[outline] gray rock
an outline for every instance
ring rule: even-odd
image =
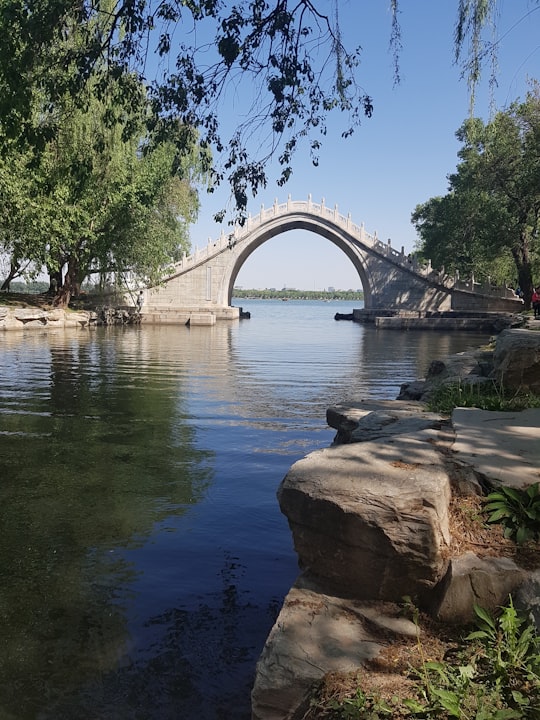
[[[43,325],[46,324],[47,318],[46,312],[42,310],[33,308],[15,308],[13,311],[13,315],[15,319],[25,324],[39,324]]]
[[[512,329],[501,332],[497,339],[493,360],[494,364],[493,375],[496,381],[509,388],[529,390],[536,393],[540,393],[540,332],[523,329]]]
[[[535,570],[518,589],[514,595],[514,603],[516,608],[522,611],[535,626],[538,632],[540,632],[540,569]]]
[[[338,432],[334,440],[334,444],[361,442],[413,433],[430,428],[440,428],[442,420],[440,414],[427,412],[423,406],[416,403],[393,401],[381,401],[377,402],[365,402],[359,405],[341,405],[327,409],[327,422],[330,427],[334,427]]]
[[[384,646],[400,635],[415,637],[416,629],[412,622],[389,613],[388,607],[374,606],[364,607],[358,602],[325,594],[313,579],[301,576],[286,597],[282,609],[268,638],[257,665],[252,697],[252,720],[284,720],[293,716],[315,685],[326,673],[355,670],[366,661],[375,658]]]
[[[442,622],[461,625],[469,623],[475,618],[474,605],[476,604],[489,611],[494,610],[507,602],[509,596],[523,581],[527,573],[507,557],[489,557],[481,559],[470,551],[461,556],[452,559],[447,576],[441,584],[438,601],[433,611],[434,616]]]
[[[473,469],[479,478],[488,478],[491,484],[503,484],[511,487],[522,488],[539,481],[540,453],[540,443],[538,437],[538,429],[540,425],[540,408],[531,408],[518,412],[502,412],[488,411],[475,408],[455,408],[452,414],[451,420],[456,439],[453,448],[454,463]]]
[[[400,601],[404,595],[416,597],[438,584],[446,572],[445,550],[449,541],[448,527],[449,479],[439,453],[432,444],[434,437],[432,431],[424,431],[412,437],[400,435],[386,441],[341,445],[315,452],[294,464],[277,491],[282,512],[287,516],[301,567],[314,573],[329,590],[353,595],[360,599]]]
[[[426,377],[426,382],[440,382],[446,379],[464,377],[471,374],[479,374],[478,365],[478,351],[469,351],[453,355],[443,361],[441,360],[435,360],[430,363]]]
[[[407,400],[418,401],[422,399],[426,391],[426,381],[422,380],[419,380],[407,383],[403,383],[400,387],[400,391],[397,400]]]

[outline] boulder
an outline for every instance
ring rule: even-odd
[[[334,406],[327,410],[327,424],[338,431],[333,444],[361,442],[400,435],[409,434],[429,428],[440,428],[442,420],[440,414],[427,412],[424,407],[416,403],[400,401],[379,401],[375,402],[363,402],[357,405],[351,404]]]
[[[488,378],[493,370],[493,351],[489,349],[467,351],[453,355],[444,360],[435,360],[431,362],[425,379],[402,384],[397,400],[428,401],[435,390],[441,386],[457,384],[466,385],[478,385],[492,381]]]
[[[540,393],[540,332],[526,329],[506,329],[497,337],[493,360],[493,377],[505,387],[513,389],[524,389],[536,393]]]
[[[90,325],[91,319],[90,313],[83,311],[76,312],[68,311],[65,314],[64,323],[64,327],[86,327]]]
[[[534,624],[538,632],[540,632],[540,568],[530,573],[530,574],[523,584],[519,587],[514,596],[514,601],[515,607],[527,616],[528,620]]]
[[[509,594],[522,584],[526,576],[526,571],[518,567],[511,559],[503,557],[492,557],[478,558],[475,553],[468,552],[463,555],[452,559],[447,576],[441,584],[436,605],[432,611],[435,617],[440,621],[451,624],[464,625],[472,622],[475,617],[474,608],[475,604],[489,611],[493,611],[507,602]]]
[[[353,596],[360,599],[400,601],[405,594],[417,599],[440,582],[447,569],[446,551],[449,540],[448,517],[450,482],[441,457],[434,446],[434,431],[424,429],[413,436],[399,435],[380,441],[340,445],[315,452],[294,464],[280,485],[278,496],[281,509],[288,519],[300,565],[315,575],[328,590]]]
[[[44,325],[47,321],[47,313],[43,310],[35,308],[22,308],[16,307],[13,311],[14,318],[25,325],[31,324],[32,325]]]

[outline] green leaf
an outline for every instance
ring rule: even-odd
[[[517,531],[516,536],[516,541],[518,545],[522,545],[530,539],[532,534],[528,528],[524,526],[520,526]]]
[[[475,614],[482,620],[491,628],[495,630],[496,626],[490,614],[483,608],[475,603],[474,608]]]
[[[488,495],[486,499],[489,502],[499,501],[505,503],[507,499],[505,495],[499,492],[494,492],[489,494]]]
[[[403,699],[403,705],[409,710],[413,713],[422,713],[426,709],[425,705],[414,699],[410,698]]]
[[[509,516],[510,514],[506,509],[502,508],[502,509],[497,510],[491,514],[487,520],[487,522],[491,523],[495,523],[499,521],[503,518]]]
[[[484,510],[489,512],[490,511],[503,508],[507,509],[508,508],[508,504],[506,500],[500,500],[496,501],[491,501],[485,504],[484,506]]]
[[[480,640],[488,639],[492,637],[492,634],[488,634],[486,631],[482,630],[477,630],[479,631],[474,631],[470,633],[466,636],[466,640],[467,640],[482,639]]]
[[[459,697],[456,693],[442,689],[437,688],[433,688],[432,693],[438,698],[440,703],[448,712],[451,716],[459,718],[461,717]]]
[[[507,487],[502,488],[502,492],[510,498],[514,500],[518,503],[523,503],[523,493],[520,491],[513,488]]]

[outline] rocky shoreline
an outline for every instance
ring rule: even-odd
[[[105,306],[90,310],[78,310],[58,308],[16,307],[0,305],[0,331],[47,329],[80,328],[90,328],[105,325],[131,325],[140,324],[141,316],[134,307],[113,307]]]
[[[326,420],[337,432],[333,446],[314,452],[293,465],[278,489],[278,501],[288,520],[299,559],[300,575],[287,596],[258,662],[252,697],[252,720],[291,720],[302,717],[313,688],[330,672],[352,672],[404,638],[414,636],[417,628],[400,614],[404,596],[439,623],[463,626],[472,620],[474,603],[491,611],[505,602],[509,593],[540,623],[540,558],[537,551],[524,555],[511,544],[478,534],[467,543],[457,541],[455,513],[501,483],[521,488],[538,481],[540,462],[540,408],[505,414],[458,407],[450,416],[426,411],[425,402],[434,388],[446,383],[480,384],[493,379],[540,394],[540,333],[530,329],[505,330],[497,337],[494,349],[484,349],[432,363],[427,379],[401,387],[400,400],[331,407]]]

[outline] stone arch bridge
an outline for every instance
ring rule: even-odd
[[[451,310],[468,311],[519,311],[519,303],[511,290],[476,284],[473,279],[466,282],[432,268],[430,262],[420,264],[404,253],[404,249],[398,250],[365,231],[364,226],[353,224],[350,215],[339,214],[337,206],[328,209],[323,201],[315,204],[309,196],[306,202],[289,200],[282,204],[275,203],[254,217],[249,216],[243,227],[237,227],[229,234],[222,233],[219,239],[183,258],[159,286],[145,289],[144,322],[184,322],[196,318],[199,324],[213,324],[215,320],[239,318],[239,309],[231,306],[234,284],[241,268],[249,256],[266,241],[286,231],[298,229],[307,230],[326,238],[342,250],[356,268],[364,293],[364,311],[373,315],[409,311],[420,313]]]

